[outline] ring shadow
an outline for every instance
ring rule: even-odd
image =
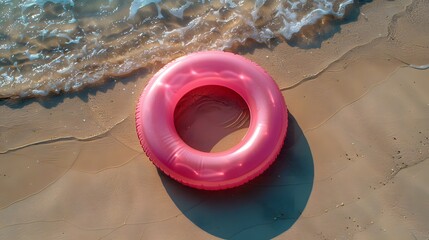
[[[279,235],[288,230],[298,219],[302,213],[307,203],[312,190],[314,177],[314,167],[313,160],[309,145],[301,129],[291,114],[289,114],[289,123],[285,142],[276,160],[270,168],[258,177],[246,184],[236,188],[218,191],[197,190],[183,185],[173,180],[158,170],[162,182],[170,197],[186,217],[203,230],[217,237],[227,239],[270,239]]]

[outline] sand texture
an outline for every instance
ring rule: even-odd
[[[284,146],[276,162],[263,175],[239,188],[218,192],[199,191],[182,186],[160,173],[144,154],[135,132],[134,112],[138,97],[154,72],[143,70],[79,92],[34,99],[0,101],[0,239],[276,239],[429,239],[429,104],[429,4],[427,0],[377,1],[361,5],[356,21],[341,24],[336,34],[321,42],[321,47],[302,49],[281,41],[270,47],[251,46],[240,48],[236,51],[264,67],[275,79],[282,91],[290,112],[288,133]],[[247,118],[242,118],[237,131],[218,142],[219,136],[209,143],[200,143],[204,149],[221,149],[244,135]],[[237,118],[241,115],[231,108],[230,117]]]

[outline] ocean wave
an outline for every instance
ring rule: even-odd
[[[345,14],[347,6],[353,4],[353,0],[257,0],[253,1],[235,0],[196,0],[192,1],[154,0],[130,0],[126,1],[112,0],[81,1],[65,0],[24,0],[20,1],[0,0],[0,98],[14,98],[40,96],[80,89],[89,84],[101,82],[108,77],[126,75],[140,68],[160,63],[165,63],[179,56],[192,52],[204,50],[225,50],[241,44],[250,39],[264,44],[274,38],[292,39],[306,26],[312,25],[327,16],[341,19]]]

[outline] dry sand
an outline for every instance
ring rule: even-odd
[[[425,1],[405,1],[376,1],[362,5],[358,20],[340,26],[342,30],[321,44],[321,48],[301,49],[282,43],[272,48],[247,48],[242,54],[266,68],[281,88],[290,112],[293,117],[283,154],[265,174],[241,188],[220,193],[209,193],[182,187],[158,172],[144,154],[135,133],[134,111],[137,98],[153,73],[141,72],[79,93],[15,102],[1,100],[0,105],[0,239],[192,239],[243,238],[311,239],[429,239],[429,106],[429,3]],[[220,143],[215,148],[235,141],[245,133],[241,130]]]

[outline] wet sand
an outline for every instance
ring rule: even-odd
[[[429,235],[429,184],[429,161],[429,55],[429,5],[424,1],[375,1],[362,6],[357,20],[339,26],[341,30],[321,43],[320,48],[301,49],[284,42],[270,48],[249,47],[240,48],[239,52],[264,67],[273,77],[281,88],[292,119],[285,145],[276,163],[266,173],[242,187],[218,193],[194,190],[180,185],[158,172],[142,151],[135,133],[134,112],[137,99],[153,73],[143,70],[126,77],[112,80],[100,86],[74,93],[22,101],[0,100],[0,239],[214,239],[221,238],[250,239],[248,237],[286,239],[427,239]],[[215,149],[239,140],[244,133],[242,129],[215,145]]]

